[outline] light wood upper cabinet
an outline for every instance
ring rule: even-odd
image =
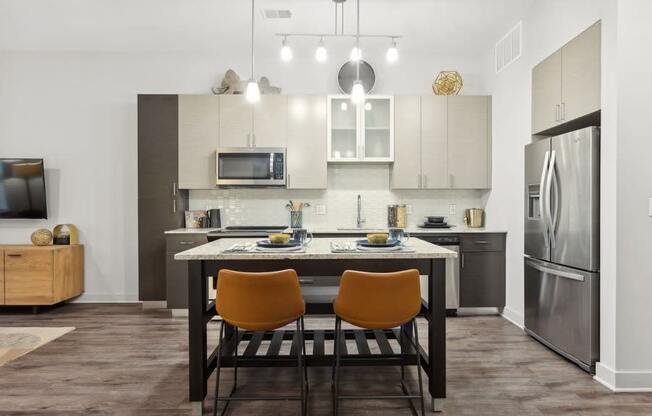
[[[532,69],[532,132],[535,134],[543,132],[556,126],[600,110],[601,106],[601,23],[597,22]]]
[[[247,102],[244,95],[219,95],[220,104],[219,121],[219,147],[248,147],[253,146],[253,139],[252,135],[253,127],[253,113],[252,104]]]
[[[484,96],[450,96],[448,100],[448,162],[449,184],[450,188],[475,189],[490,188],[490,150],[491,146],[490,109],[490,97]]]
[[[259,102],[249,106],[253,107],[253,147],[286,147],[287,141],[288,105],[287,96],[281,95],[262,95]]]
[[[179,100],[179,148],[178,152],[179,164],[179,189],[209,189],[216,187],[216,168],[215,164],[216,150],[219,145],[220,101],[218,96],[204,95],[180,95]]]
[[[394,99],[394,136],[396,144],[394,154],[394,164],[391,171],[390,186],[394,189],[418,189],[421,185],[421,96],[396,96]]]
[[[601,108],[601,23],[596,23],[562,48],[562,74],[561,78],[562,104],[562,117],[564,121],[571,120],[596,111]]]
[[[287,135],[287,188],[292,189],[327,189],[327,100],[325,96],[288,96],[287,101],[288,114]]]
[[[395,138],[396,142],[395,161],[392,167],[390,186],[394,189],[488,189],[491,185],[491,96],[442,96],[428,95],[419,97],[399,96],[395,97]]]
[[[447,97],[443,96],[428,95],[421,98],[421,169],[422,173],[421,184],[421,188],[432,189],[449,188],[448,173],[447,120],[448,116],[447,103]]]
[[[561,107],[561,96],[562,52],[559,50],[534,67],[532,75],[532,124],[533,132],[538,132],[543,131],[554,126],[559,122]]]

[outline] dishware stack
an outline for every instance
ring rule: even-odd
[[[419,225],[420,228],[451,228],[451,224],[450,226],[445,220],[446,218],[442,216],[426,216],[423,224]]]

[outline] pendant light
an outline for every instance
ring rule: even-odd
[[[353,84],[351,92],[351,98],[352,102],[356,104],[362,104],[365,100],[365,93],[364,88],[360,79],[360,58],[356,62],[356,79]],[[353,50],[357,50],[359,55],[360,49],[359,45],[360,25],[360,0],[356,0],[357,10],[357,25],[356,44],[356,48]]]
[[[281,59],[286,62],[290,61],[293,57],[293,53],[291,48],[290,47],[287,43],[287,38],[284,38],[282,42],[281,55]]]
[[[247,85],[245,96],[246,100],[253,103],[260,100],[260,91],[259,86],[254,76],[254,20],[255,0],[251,0],[251,75]]]
[[[392,43],[386,54],[386,59],[389,63],[393,63],[397,61],[398,59],[398,52],[395,39],[392,39]]]
[[[324,45],[323,38],[321,38],[318,46],[315,53],[315,57],[318,62],[322,62],[326,61],[328,56],[327,51]]]

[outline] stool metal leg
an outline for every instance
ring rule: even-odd
[[[215,394],[214,398],[213,411],[213,416],[217,416],[218,397],[219,393],[220,375],[221,363],[222,349],[222,345],[224,333],[224,326],[225,324],[223,320],[220,324],[219,341],[217,352],[216,375]]]
[[[420,361],[419,350],[418,326],[417,325],[416,319],[413,319],[413,324],[415,340],[415,345],[417,357],[417,363],[419,390],[420,399],[421,411],[422,416],[425,416],[425,409],[423,388],[422,377],[422,370]]]
[[[333,415],[336,416],[338,415],[339,400],[339,377],[340,355],[341,318],[336,317],[336,321],[334,339],[334,347],[335,363],[333,375]]]
[[[298,340],[297,361],[298,375],[300,382],[300,390],[301,412],[302,416],[306,415],[305,385],[304,372],[302,363],[304,356],[304,351],[303,328],[301,324],[301,319],[297,319],[296,323],[298,334],[299,339]]]

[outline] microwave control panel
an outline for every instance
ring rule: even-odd
[[[276,179],[280,180],[284,179],[284,155],[281,153],[275,153],[273,157],[274,158],[273,167],[273,171],[274,179]]]

